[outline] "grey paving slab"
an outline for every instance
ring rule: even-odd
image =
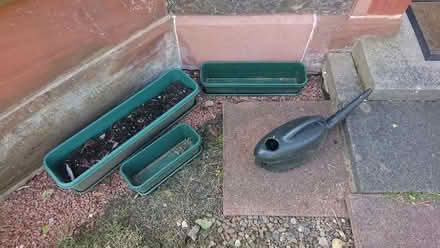
[[[224,103],[224,155],[223,210],[225,215],[264,215],[287,216],[346,216],[346,210],[344,196],[348,188],[347,174],[343,154],[343,143],[341,133],[338,129],[331,131],[326,143],[326,148],[317,153],[313,160],[301,167],[282,173],[269,172],[255,165],[253,154],[254,148],[260,138],[273,129],[292,119],[307,115],[322,114],[328,116],[330,102],[310,103],[287,103],[250,103],[230,104]]]
[[[407,202],[403,200],[394,199],[390,196],[376,195],[355,194],[348,197],[347,201],[349,208],[349,212],[356,248],[436,248],[440,247],[440,202],[436,201],[426,201],[413,204]]]
[[[312,1],[308,0],[228,0],[213,0],[209,1],[203,0],[168,0],[168,8],[170,13],[181,15],[232,15],[255,14],[269,14],[284,13],[307,14],[316,13],[322,15],[345,15],[349,13],[353,5],[353,0],[316,0]]]
[[[440,192],[440,102],[377,102],[371,101],[364,104],[346,119],[345,125],[346,137],[352,159],[351,159],[353,178],[357,192],[367,193],[388,192]]]
[[[327,53],[326,59],[323,70],[324,85],[334,105],[333,111],[340,109],[346,104],[356,97],[362,92],[360,80],[355,67],[351,53]]]
[[[436,61],[425,61],[422,51],[407,16],[405,14],[400,30],[395,36],[386,38],[370,37],[364,37],[353,47],[353,57],[362,82],[365,88],[374,88],[375,90],[369,99],[372,100],[435,100],[440,99],[440,62]]]

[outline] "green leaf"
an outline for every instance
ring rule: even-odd
[[[49,232],[49,225],[43,225],[42,229],[42,233],[45,234]]]

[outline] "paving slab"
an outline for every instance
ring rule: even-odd
[[[346,209],[344,201],[344,196],[348,188],[347,174],[343,156],[343,143],[341,133],[338,128],[331,131],[323,149],[308,163],[301,167],[282,173],[269,172],[255,165],[253,151],[259,139],[272,130],[288,121],[301,116],[321,114],[325,116],[329,115],[330,102],[325,101],[317,103],[248,103],[232,104],[224,103],[224,156],[223,209],[225,215],[263,215],[286,216],[346,216]]]
[[[329,94],[333,104],[333,112],[342,108],[343,106],[362,93],[360,78],[359,77],[356,70],[351,53],[327,53],[326,60],[324,65],[323,72],[324,84],[326,89]]]
[[[399,192],[440,192],[440,102],[381,102],[370,101],[361,104],[360,108],[348,117],[345,123],[346,137],[352,159],[351,159],[353,178],[357,192],[366,193]]]
[[[416,36],[406,15],[404,15],[400,31],[394,36],[390,38],[368,37],[361,38],[358,43],[354,46],[352,54],[362,82],[365,88],[374,88],[375,90],[368,99],[373,100],[435,100],[440,99],[440,62],[436,61],[425,61],[424,56],[417,40]]]
[[[356,248],[419,248],[436,248],[440,247],[440,201],[430,201],[420,202],[413,204],[403,200],[395,199],[389,195],[374,195],[356,194],[348,197],[347,205],[349,206],[350,219],[354,237]]]

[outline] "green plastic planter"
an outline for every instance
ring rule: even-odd
[[[201,83],[206,94],[226,95],[298,95],[307,82],[307,76],[304,64],[297,62],[206,62],[201,67]]]
[[[120,174],[128,184],[130,189],[141,194],[147,194],[151,192],[167,179],[175,173],[199,154],[201,150],[201,138],[197,132],[189,126],[185,124],[179,124],[179,125],[159,138],[150,145],[138,152],[126,161],[124,161],[120,168]],[[179,154],[174,154],[174,153],[163,158],[162,155],[166,153],[171,149],[185,139],[190,139],[191,145],[185,151]],[[133,177],[139,173],[140,171],[142,174],[140,182],[136,182]],[[147,166],[153,166],[150,168]]]
[[[152,139],[186,113],[191,107],[195,105],[196,96],[199,92],[199,88],[197,84],[181,70],[175,69],[162,75],[161,77],[154,81],[119,105],[61,144],[48,153],[44,159],[44,168],[55,181],[59,187],[66,189],[71,189],[78,192],[85,192],[95,185],[117,168],[118,164]],[[72,181],[68,182],[64,181],[61,175],[63,168],[60,164],[70,153],[79,148],[90,139],[99,135],[112,126],[113,123],[124,117],[137,107],[159,94],[164,89],[168,87],[174,80],[180,80],[188,87],[194,89],[191,93],[165,113],[125,142],[101,160]]]

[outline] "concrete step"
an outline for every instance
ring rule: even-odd
[[[323,68],[323,72],[324,86],[332,101],[332,108],[333,112],[343,107],[343,105],[347,103],[354,98],[359,95],[362,91],[359,77],[354,64],[351,53],[328,53]]]
[[[360,39],[353,49],[352,55],[360,76],[362,84],[367,88],[374,88],[375,90],[369,100],[435,100],[440,99],[440,62],[436,61],[425,61],[421,50],[414,32],[407,16],[405,14],[400,30],[395,36],[388,38],[366,37]]]

